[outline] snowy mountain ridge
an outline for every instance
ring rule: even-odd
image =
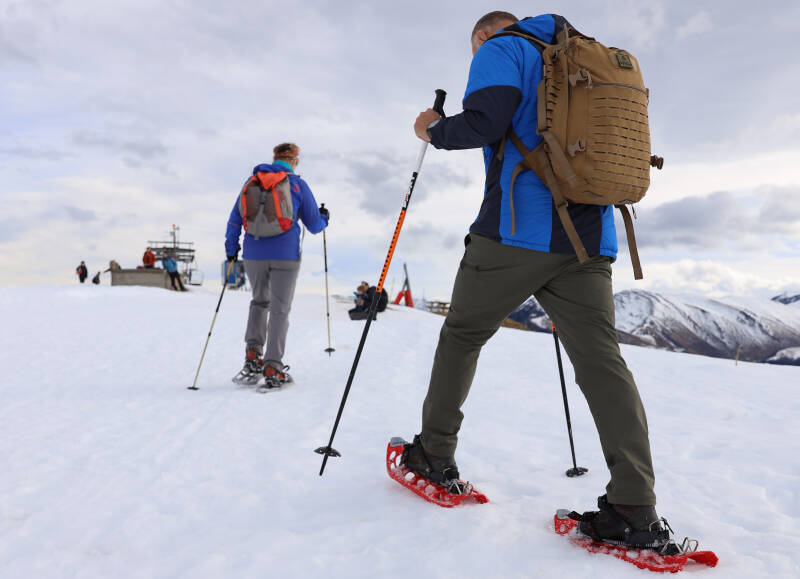
[[[646,346],[723,358],[737,358],[749,361],[800,365],[800,357],[796,357],[793,348],[800,346],[800,309],[792,305],[800,302],[789,296],[784,296],[787,301],[775,299],[771,300],[728,298],[724,301],[693,295],[668,295],[642,290],[626,290],[615,294],[616,324],[621,343]],[[550,320],[532,297],[510,316],[535,331],[550,331]]]
[[[781,294],[770,299],[783,304],[790,305],[795,305],[800,307],[800,293],[793,295],[789,292],[785,292]]]

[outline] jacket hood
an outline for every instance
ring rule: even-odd
[[[273,164],[261,163],[263,164],[256,165],[253,170],[254,177],[258,172],[268,172],[272,173],[285,172],[293,175],[293,171],[285,166],[277,164]]]

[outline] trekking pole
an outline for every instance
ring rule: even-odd
[[[567,426],[572,456],[573,468],[568,469],[565,474],[569,477],[573,477],[580,476],[589,471],[584,467],[578,467],[576,464],[575,451],[571,426],[571,422],[566,389],[557,330],[555,325],[551,323],[552,329],[552,333],[554,338],[558,364],[559,374],[561,383],[565,412]]]
[[[223,282],[223,286],[216,308],[208,334],[200,359],[194,380],[193,385],[186,388],[192,390],[199,390],[196,385],[207,348],[219,309],[230,277],[235,260],[230,260],[226,276]]]
[[[327,250],[326,237],[326,230],[323,228],[323,246],[324,256],[325,278],[326,305],[327,325],[328,347],[324,350],[330,355],[336,350],[331,347],[330,324],[330,314],[329,297],[328,276]],[[324,208],[324,203],[322,203],[320,207]]]
[[[354,360],[330,437],[328,445],[314,449],[316,453],[324,455],[319,473],[322,477],[329,456],[340,457],[341,455],[332,445],[357,368],[371,323],[377,312],[378,303],[399,236],[428,144],[427,142],[423,142],[411,179],[389,248],[375,293],[376,298],[371,300],[368,317],[356,352]],[[447,93],[441,89],[435,89],[436,97],[432,109],[444,117],[443,105]]]

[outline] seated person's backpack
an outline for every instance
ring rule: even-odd
[[[382,289],[381,294],[378,299],[377,312],[382,312],[386,310],[388,303],[389,299],[387,291],[383,288]],[[367,292],[366,296],[365,305],[365,309],[369,309],[370,305],[372,299],[375,299],[376,287],[371,285]]]
[[[534,36],[516,31],[502,31],[495,36],[515,35],[525,38],[540,51],[543,63],[543,77],[538,87],[537,133],[543,138],[540,144],[531,152],[510,128],[507,136],[524,158],[513,170],[509,195],[513,237],[514,229],[513,187],[517,175],[523,170],[533,170],[551,192],[558,215],[580,262],[586,262],[588,255],[567,211],[568,202],[597,205],[613,205],[620,209],[625,225],[635,278],[642,278],[631,218],[626,205],[638,202],[649,188],[651,166],[662,168],[663,158],[651,156],[648,113],[649,91],[644,85],[638,61],[627,51],[605,46],[565,25],[557,37],[557,44],[551,46]]]
[[[263,237],[272,237],[282,234],[289,230],[295,221],[294,211],[291,194],[291,186],[287,172],[258,172],[245,183],[239,199],[239,212],[242,217],[244,229],[257,240]]]

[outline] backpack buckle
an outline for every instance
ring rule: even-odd
[[[567,150],[571,157],[575,157],[578,152],[583,152],[586,150],[586,146],[585,142],[582,138],[578,138],[575,144],[568,145]]]
[[[584,68],[580,68],[573,74],[568,75],[568,79],[571,86],[574,87],[576,86],[578,82],[586,82],[589,89],[593,88],[593,84],[591,76],[588,70]]]

